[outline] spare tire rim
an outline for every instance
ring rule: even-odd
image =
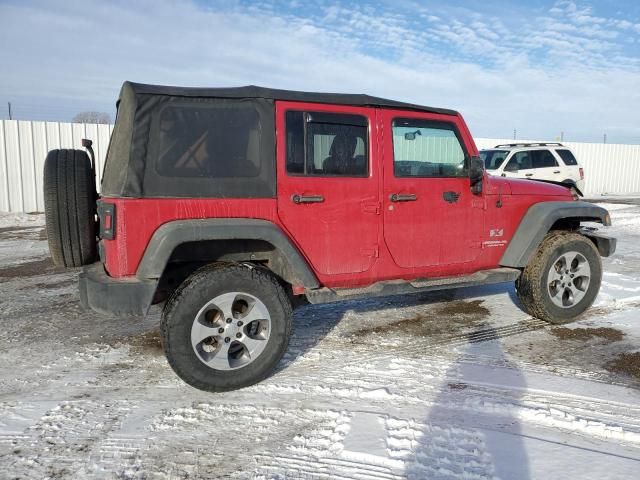
[[[578,304],[585,296],[589,286],[591,277],[591,271],[589,263],[584,255],[575,251],[570,251],[559,256],[552,264],[547,276],[547,289],[551,299],[554,304],[562,308],[571,308]]]
[[[199,360],[209,367],[216,370],[232,370],[244,367],[253,362],[264,351],[269,339],[271,328],[271,318],[268,310],[264,303],[256,297],[250,294],[242,292],[231,292],[217,296],[202,307],[194,320],[191,331],[191,342],[194,351]]]

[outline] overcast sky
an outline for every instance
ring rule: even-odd
[[[111,113],[123,80],[191,86],[234,86],[250,84],[304,90],[367,93],[415,103],[457,109],[464,115],[475,137],[511,137],[516,127],[519,138],[556,139],[564,130],[565,140],[600,142],[605,132],[610,143],[640,143],[640,4],[637,0],[586,2],[527,1],[512,5],[500,1],[424,2],[405,0],[347,2],[318,0],[311,2],[154,0],[142,1],[17,1],[0,1],[0,118],[7,118],[6,101],[13,103],[14,117],[22,119],[69,120],[80,110],[99,110]]]

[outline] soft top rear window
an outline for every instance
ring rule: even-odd
[[[159,175],[173,177],[256,177],[260,172],[260,123],[258,113],[251,104],[242,104],[231,107],[219,107],[209,104],[192,104],[188,105],[170,105],[162,109],[158,120],[159,140],[159,149],[156,168]]]
[[[213,98],[136,92],[131,84],[125,83],[120,95],[117,120],[109,149],[102,185],[102,193],[107,196],[118,196],[138,198],[154,197],[211,198],[274,198],[276,193],[275,152],[275,110],[273,100],[258,98]]]

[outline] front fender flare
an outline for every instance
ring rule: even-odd
[[[500,261],[500,266],[523,268],[528,264],[531,257],[545,236],[556,222],[563,219],[574,219],[580,221],[586,221],[597,222],[607,226],[612,224],[607,210],[599,206],[583,201],[570,202],[566,201],[552,201],[539,203],[532,206],[527,210]]]
[[[274,246],[282,255],[284,261],[283,272],[277,272],[286,280],[295,285],[301,285],[307,288],[316,288],[320,286],[317,278],[302,255],[280,228],[270,221],[257,219],[223,218],[210,219],[180,220],[167,223],[159,227],[154,233],[146,249],[136,274],[139,279],[157,279],[161,277],[167,263],[176,247],[184,243],[211,240],[263,240]]]

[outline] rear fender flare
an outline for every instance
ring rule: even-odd
[[[302,255],[280,228],[270,221],[255,219],[216,218],[218,219],[184,220],[172,221],[161,226],[155,231],[145,251],[141,262],[135,275],[140,279],[159,279],[163,272],[174,250],[180,245],[185,243],[212,240],[262,240],[268,242],[277,250],[281,260],[274,272],[292,285],[301,285],[307,288],[316,288],[320,286],[317,278]]]
[[[527,210],[500,261],[500,266],[519,268],[525,267],[543,239],[557,221],[565,219],[570,219],[580,221],[587,221],[600,223],[607,226],[612,224],[607,210],[599,206],[583,201],[570,202],[566,201],[552,201],[539,203],[532,206]]]

